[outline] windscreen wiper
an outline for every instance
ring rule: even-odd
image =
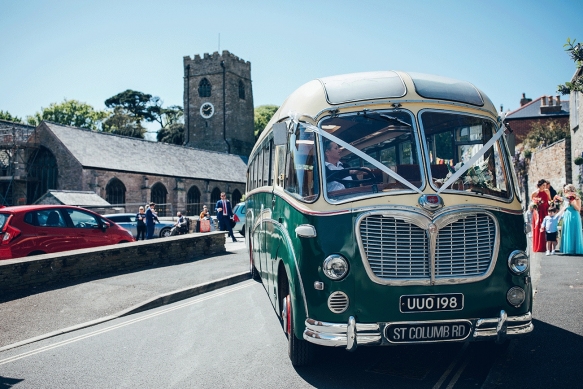
[[[380,119],[384,121],[393,121],[408,127],[412,127],[410,126],[412,125],[396,117],[391,116],[384,114],[380,114],[376,112],[371,112],[367,110],[363,110],[363,116],[374,120],[378,120]]]

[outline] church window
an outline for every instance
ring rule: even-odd
[[[196,186],[192,186],[189,190],[187,194],[187,206],[186,204],[187,215],[199,215],[201,211],[201,206],[200,201],[201,195],[200,191]]]
[[[245,100],[245,86],[242,80],[239,80],[239,98]]]
[[[233,206],[240,202],[241,202],[242,195],[239,190],[235,189],[232,194],[232,198]]]
[[[218,200],[220,200],[220,197],[221,191],[219,188],[215,187],[211,193],[211,204],[213,210]]]
[[[57,185],[58,169],[56,159],[50,150],[41,146],[38,152],[33,154],[29,160],[28,166],[27,203],[31,204],[43,195],[50,189],[57,189]]]
[[[152,186],[151,193],[151,202],[154,202],[156,205],[156,209],[158,216],[167,216],[168,212],[167,207],[171,206],[167,202],[167,190],[165,186],[161,183],[157,183]]]
[[[113,177],[109,182],[106,187],[106,201],[113,205],[125,204],[125,197],[126,189],[124,185],[120,179]]]
[[[210,97],[211,95],[211,85],[209,81],[205,78],[203,78],[200,82],[199,84],[198,91],[200,97]]]

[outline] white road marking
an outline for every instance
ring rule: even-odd
[[[12,362],[27,357],[60,347],[85,339],[98,335],[136,323],[192,305],[242,289],[257,283],[249,280],[235,286],[224,288],[210,294],[205,294],[194,298],[190,301],[172,306],[125,322],[117,324],[66,340],[58,342],[54,344],[46,346],[7,358],[0,360],[0,365]]]
[[[452,361],[448,367],[437,382],[433,387],[432,389],[439,389],[444,382],[457,364],[465,352],[469,344],[469,343],[466,342],[462,348],[460,350],[456,356],[456,358]],[[465,368],[465,364],[463,367]],[[457,382],[457,377],[456,380]]]

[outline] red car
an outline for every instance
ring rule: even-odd
[[[60,205],[29,205],[25,206],[0,207],[0,260],[70,250],[122,243],[135,241],[131,233],[96,213],[79,207]]]

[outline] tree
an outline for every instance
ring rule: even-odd
[[[8,111],[4,111],[0,110],[0,120],[4,120],[18,123],[22,123],[22,119],[18,117],[14,116],[11,115]]]
[[[41,112],[37,112],[32,116],[27,116],[27,123],[36,127],[42,120],[50,121],[55,123],[94,130],[98,130],[102,120],[107,117],[107,112],[96,110],[89,104],[75,100],[70,100],[64,99],[63,103],[52,103],[46,108],[41,108]]]
[[[547,146],[558,141],[566,138],[570,136],[570,131],[568,125],[563,125],[553,120],[545,124],[538,122],[532,125],[531,129],[524,141],[525,151],[528,150],[534,149],[540,146]]]
[[[113,109],[113,113],[107,119],[103,121],[102,127],[104,132],[108,132],[120,135],[138,138],[144,138],[144,134],[146,130],[139,121],[137,121],[134,115],[121,106],[117,106]]]
[[[583,72],[580,70],[583,66],[583,45],[580,43],[576,43],[575,38],[572,42],[568,37],[567,42],[564,46],[569,53],[570,56],[575,63],[577,70],[577,75],[571,82],[567,82],[562,85],[558,85],[557,92],[564,95],[568,94],[573,91],[578,92],[583,92]]]
[[[254,113],[254,131],[255,139],[257,139],[279,107],[275,105],[263,105],[255,108]]]
[[[126,114],[134,118],[134,121],[141,126],[141,121],[144,120],[150,122],[155,121],[152,112],[152,107],[156,106],[157,102],[159,102],[159,98],[153,98],[152,95],[129,89],[105,100],[105,106],[111,109],[122,108]]]
[[[184,138],[185,127],[183,123],[176,122],[166,126],[160,129],[157,134],[157,141],[167,143],[178,145],[184,145]]]

